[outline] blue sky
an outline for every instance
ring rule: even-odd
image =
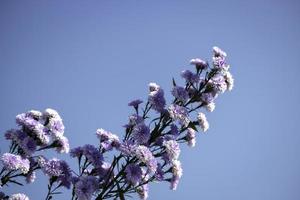
[[[217,200],[221,199],[240,200],[300,200],[300,159],[300,137],[299,132],[300,94],[298,78],[300,50],[300,2],[295,0],[237,1],[81,1],[24,1],[0,1],[0,89],[1,93],[0,132],[15,127],[14,118],[16,114],[32,109],[42,110],[49,107],[56,109],[62,114],[66,128],[66,136],[70,138],[72,147],[89,143],[96,144],[95,130],[102,127],[121,136],[124,132],[122,125],[126,123],[131,111],[127,106],[128,101],[135,98],[147,99],[147,83],[154,81],[161,85],[168,94],[171,89],[172,76],[179,80],[179,72],[190,67],[187,62],[194,57],[211,59],[211,47],[217,45],[227,52],[232,72],[236,81],[234,90],[221,96],[217,99],[215,112],[207,114],[211,127],[207,135],[199,134],[196,147],[192,149],[183,146],[181,157],[185,173],[176,192],[170,191],[167,184],[150,184],[150,200],[159,199],[194,199]],[[4,188],[7,193],[24,191],[34,200],[44,198],[46,191],[46,180],[40,174],[36,182],[23,188],[18,187]],[[8,143],[1,138],[1,153],[7,150]],[[67,199],[67,192],[54,199]],[[68,156],[52,155],[63,159]],[[170,94],[167,95],[170,103]]]

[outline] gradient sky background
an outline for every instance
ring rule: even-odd
[[[49,107],[56,109],[62,114],[66,128],[65,134],[71,141],[71,147],[88,143],[97,144],[95,130],[101,127],[122,136],[123,132],[122,125],[126,123],[131,111],[126,105],[132,98],[147,98],[147,83],[154,81],[161,85],[167,93],[171,90],[171,80],[173,76],[179,80],[179,72],[190,67],[187,62],[194,57],[210,59],[212,46],[216,45],[226,50],[235,80],[235,87],[233,91],[218,98],[215,112],[207,114],[211,127],[207,135],[199,134],[196,147],[192,149],[183,146],[181,157],[185,173],[176,192],[170,191],[168,184],[150,184],[150,200],[164,199],[247,200],[300,200],[300,134],[299,130],[300,96],[299,84],[300,32],[300,2],[295,0],[237,1],[84,1],[77,0],[67,1],[26,1],[2,0],[0,4],[0,89],[1,93],[0,116],[0,133],[15,126],[15,115],[31,109],[43,110]],[[23,188],[16,186],[2,189],[9,194],[13,192],[25,192],[34,200],[44,199],[46,193],[46,180],[39,175],[36,182]],[[8,145],[3,136],[0,144],[2,153],[8,150]],[[67,192],[54,198],[61,200],[69,199]],[[54,154],[60,158],[68,157]]]

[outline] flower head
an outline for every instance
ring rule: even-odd
[[[198,83],[200,79],[200,77],[196,74],[195,74],[189,70],[185,70],[181,72],[181,77],[185,79],[187,83]]]
[[[190,147],[194,147],[196,143],[196,133],[194,129],[190,128],[187,129],[186,140],[187,142]]]
[[[150,138],[150,130],[148,126],[143,123],[141,123],[137,125],[133,128],[132,134],[133,136],[133,140],[138,144],[146,144]]]
[[[177,160],[179,158],[180,152],[179,144],[175,141],[177,140],[166,140],[168,141],[164,141],[163,145],[166,149],[166,155],[167,161],[172,162],[173,160]]]
[[[131,184],[135,186],[138,185],[141,180],[142,180],[143,172],[140,166],[136,164],[132,163],[128,165],[125,170],[126,176],[127,181],[131,183]]]
[[[151,152],[148,147],[141,145],[140,145],[135,148],[135,154],[140,161],[147,165],[149,171],[154,173],[156,170],[157,166],[157,162],[155,158]]]
[[[81,176],[75,184],[75,193],[79,200],[89,200],[91,199],[94,192],[96,192],[98,184],[98,181],[96,177],[92,176]]]
[[[154,85],[154,84],[150,86],[150,92],[148,96],[148,100],[153,109],[158,112],[163,112],[165,107],[166,101],[164,97],[164,93],[163,89],[159,88],[161,87],[157,85]]]
[[[3,163],[4,167],[10,170],[19,170],[24,174],[25,174],[29,171],[30,165],[30,161],[28,159],[24,158],[21,157],[21,156],[9,153],[4,153],[1,158],[1,160]]]
[[[183,102],[185,102],[189,97],[188,93],[185,89],[185,88],[179,86],[175,86],[172,90],[171,92],[174,97]]]
[[[209,124],[206,118],[205,114],[200,112],[199,114],[198,112],[198,118],[197,116],[199,124],[203,132],[206,132],[209,128]]]
[[[183,125],[187,126],[189,124],[190,120],[188,116],[188,112],[185,107],[177,105],[178,104],[171,104],[168,109],[170,116],[173,120],[179,120],[180,124]]]
[[[194,58],[196,59],[191,59],[190,62],[190,64],[195,65],[197,69],[197,70],[206,69],[208,67],[208,63],[207,62],[202,60],[199,58]]]

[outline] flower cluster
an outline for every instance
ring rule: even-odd
[[[218,47],[213,47],[212,64],[197,57],[190,60],[190,64],[194,66],[194,70],[189,69],[181,72],[181,76],[184,80],[182,85],[177,84],[174,78],[171,93],[174,98],[168,105],[165,96],[164,90],[157,83],[150,83],[147,102],[143,105],[143,100],[137,99],[132,101],[127,104],[134,109],[134,113],[129,116],[129,120],[125,126],[125,134],[122,139],[110,132],[103,129],[96,129],[96,135],[99,142],[98,146],[88,144],[70,149],[70,156],[78,160],[78,173],[71,169],[65,161],[56,158],[48,159],[42,156],[33,156],[36,152],[44,149],[53,148],[60,153],[69,153],[69,141],[64,135],[64,126],[61,118],[55,110],[49,109],[42,113],[38,111],[31,111],[18,115],[16,121],[20,128],[7,131],[5,135],[6,139],[12,140],[11,152],[2,155],[3,171],[18,171],[25,176],[28,183],[33,182],[35,178],[35,169],[41,169],[43,173],[49,177],[48,193],[45,200],[51,200],[57,189],[62,186],[68,189],[72,187],[72,199],[89,200],[94,199],[98,200],[111,198],[116,199],[124,199],[127,194],[135,192],[142,199],[147,199],[149,195],[149,183],[155,181],[164,181],[169,183],[171,190],[176,190],[183,172],[180,156],[181,151],[180,144],[184,143],[193,148],[196,144],[197,131],[206,132],[209,128],[209,123],[204,111],[198,111],[203,108],[208,112],[214,112],[216,105],[215,100],[220,94],[233,89],[234,80],[231,74],[226,60],[227,54]],[[24,194],[14,194],[9,199],[30,199]],[[9,179],[8,173],[1,176],[1,181]],[[109,160],[109,155],[116,153],[113,158]],[[52,186],[55,183],[59,184],[53,190]],[[9,197],[0,193],[5,199]]]

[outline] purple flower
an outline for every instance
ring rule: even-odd
[[[70,149],[69,142],[68,138],[67,138],[64,136],[60,136],[60,138],[59,136],[55,142],[57,146],[56,149],[56,151],[59,153],[69,153]]]
[[[110,132],[103,129],[97,129],[96,134],[99,139],[100,139],[100,143],[103,148],[107,151],[112,149],[112,147],[116,147],[116,148],[120,146],[121,145],[119,139],[117,135],[113,134]]]
[[[182,171],[181,162],[178,160],[176,160],[172,162],[173,166],[172,167],[172,171],[173,177],[172,175],[170,189],[175,190],[176,190],[177,186],[182,175]]]
[[[63,136],[65,127],[64,126],[64,125],[61,118],[59,117],[55,117],[57,118],[50,118],[49,123],[48,122],[47,127],[54,137],[59,137]]]
[[[135,145],[134,141],[130,140],[126,141],[124,141],[120,146],[118,149],[120,151],[124,154],[124,155],[129,156],[133,153],[134,153],[136,147],[136,143]]]
[[[194,129],[190,128],[188,128],[187,131],[187,133],[185,138],[187,142],[190,147],[194,147],[196,143],[196,133]]]
[[[129,116],[129,123],[124,126],[126,128],[131,128],[140,123],[144,122],[144,121],[143,117],[136,114],[132,114],[134,115]]]
[[[202,93],[201,98],[202,101],[207,104],[212,103],[217,97],[218,96],[217,93]]]
[[[179,86],[175,86],[172,90],[171,92],[174,97],[183,102],[185,102],[189,97],[188,93],[185,89],[185,88]]]
[[[141,145],[140,145],[135,148],[135,156],[142,162],[147,165],[149,171],[153,173],[155,173],[157,166],[157,162],[155,158],[152,154],[148,147]]]
[[[166,101],[164,97],[164,93],[163,89],[159,88],[161,87],[157,85],[155,86],[150,86],[150,92],[148,96],[148,100],[150,104],[152,107],[152,109],[158,112],[163,112],[165,107]]]
[[[70,156],[73,157],[78,157],[78,159],[81,155],[82,157],[83,152],[83,148],[81,147],[77,147],[70,150]]]
[[[145,123],[141,123],[137,125],[136,125],[133,130],[132,132],[133,136],[133,140],[138,144],[146,144],[150,138],[150,131],[149,127],[144,124]]]
[[[28,173],[30,166],[30,161],[28,159],[24,158],[21,157],[21,156],[9,153],[4,153],[1,158],[1,162],[2,161],[5,168],[9,170],[19,170],[24,174]]]
[[[98,167],[96,166],[101,166],[103,161],[103,156],[101,152],[95,147],[93,145],[87,144],[82,147],[83,151],[83,155],[87,158],[89,162],[91,162],[93,166]]]
[[[43,168],[42,168],[44,173],[50,177],[56,176],[57,177],[61,175],[62,175],[63,171],[62,170],[61,164],[61,160],[57,159],[58,158],[54,158],[52,159],[51,159],[47,161],[46,162],[43,166]]]
[[[25,139],[20,142],[22,142],[20,146],[21,146],[22,149],[26,155],[30,156],[35,152],[36,148],[36,146],[37,146],[35,141],[30,137],[26,137]]]
[[[94,169],[97,174],[97,176],[98,174],[100,178],[105,178],[108,174],[109,176],[109,172],[110,170],[111,164],[106,162],[103,162],[102,165]]]
[[[29,200],[29,197],[24,194],[20,193],[16,193],[18,194],[14,194],[10,196],[8,200]]]
[[[135,100],[134,100],[129,103],[128,102],[128,106],[131,106],[135,108],[136,110],[138,108],[139,104],[143,103],[143,101],[139,99]]]
[[[180,154],[180,150],[179,145],[175,140],[168,140],[163,142],[163,146],[165,147],[166,153],[166,161],[171,162],[178,159]]]
[[[202,60],[198,58],[194,58],[196,59],[191,59],[190,62],[190,64],[195,65],[197,69],[197,70],[201,70],[202,68],[202,70],[207,68],[208,67],[208,63],[207,62]]]
[[[126,177],[127,181],[131,183],[132,185],[137,186],[140,182],[142,180],[143,172],[140,166],[133,163],[132,163],[128,165],[125,170],[126,174]]]
[[[94,192],[96,192],[98,185],[98,181],[96,177],[92,176],[81,176],[77,182],[75,184],[75,193],[79,200],[89,200],[91,199]]]
[[[176,139],[178,137],[180,133],[177,126],[175,124],[171,124],[170,126],[170,130],[171,136],[172,134],[175,138]]]
[[[34,129],[38,122],[37,120],[33,118],[29,115],[26,113],[21,113],[23,114],[18,114],[16,117],[16,123],[21,126],[22,126],[27,129],[32,130]]]
[[[156,180],[159,181],[163,181],[164,179],[164,173],[162,169],[162,167],[160,163],[158,163],[157,168],[155,175]]]
[[[195,74],[189,70],[185,70],[181,72],[181,77],[185,79],[187,83],[198,83],[200,79],[198,75],[196,74]]]
[[[185,107],[180,106],[176,104],[171,104],[168,109],[170,116],[173,120],[177,120],[179,121],[181,125],[187,126],[189,124],[190,120],[188,116],[188,112]]]

